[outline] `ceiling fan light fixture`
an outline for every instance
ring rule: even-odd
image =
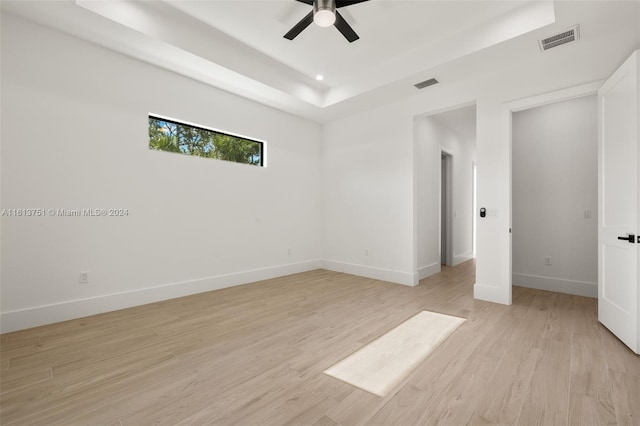
[[[328,10],[322,10],[314,13],[314,22],[317,26],[322,27],[328,27],[334,24],[336,19],[335,14]]]
[[[336,18],[336,9],[335,0],[315,0],[313,7],[313,20],[315,24],[321,27],[328,27],[334,25]]]
[[[336,9],[348,6],[369,1],[370,0],[296,0],[298,2],[313,6],[312,10],[306,15],[283,36],[287,39],[293,40],[303,31],[313,23],[321,27],[328,27],[333,25],[344,37],[350,44],[359,39],[358,35],[340,13]]]

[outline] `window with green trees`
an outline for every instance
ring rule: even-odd
[[[155,116],[149,115],[149,149],[185,154],[189,155],[223,160],[259,166],[263,166],[263,142],[248,139],[179,122]]]

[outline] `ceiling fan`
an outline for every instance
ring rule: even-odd
[[[298,1],[313,6],[313,10],[295,25],[289,32],[283,36],[291,41],[296,37],[314,21],[319,27],[327,27],[334,25],[349,42],[352,43],[360,38],[337,10],[339,8],[364,2],[369,0],[355,0],[351,1],[341,0],[296,0]]]

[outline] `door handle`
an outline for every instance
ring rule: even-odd
[[[633,234],[629,234],[629,235],[625,237],[617,236],[618,240],[623,240],[627,241],[632,244],[635,243],[635,235]],[[640,241],[640,236],[639,239]]]

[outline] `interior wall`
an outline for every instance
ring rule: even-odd
[[[477,220],[476,282],[474,288],[474,298],[507,304],[511,303],[511,116],[510,103],[517,100],[605,79],[636,47],[637,32],[622,32],[595,38],[583,37],[578,44],[543,53],[536,51],[536,39],[554,30],[546,29],[530,34],[527,46],[531,51],[530,59],[477,75],[471,79],[431,87],[403,100],[325,124],[322,165],[324,186],[325,236],[325,256],[337,264],[349,263],[347,270],[397,282],[417,283],[419,263],[418,254],[418,155],[413,151],[415,117],[447,110],[460,105],[475,103],[477,108],[477,208],[484,207],[495,214]],[[363,249],[367,246],[376,248],[375,258],[365,258]],[[501,45],[489,50],[497,57],[508,54]]]
[[[2,120],[1,173],[2,209],[128,209],[125,217],[1,217],[2,259],[2,329],[6,331],[71,318],[321,267],[321,236],[322,218],[320,178],[321,126],[9,15],[2,15]],[[267,141],[267,168],[150,150],[148,146],[148,113],[159,114]],[[79,272],[89,271],[89,284],[79,285]]]
[[[373,112],[330,123],[324,127],[323,162],[323,203],[325,223],[324,232],[325,267],[332,270],[376,278],[408,285],[417,285],[417,277],[413,265],[412,250],[413,238],[412,213],[409,208],[413,198],[413,188],[412,145],[405,142],[412,139],[413,129],[400,121],[394,121]]]
[[[440,183],[441,175],[441,154],[442,150],[451,155],[451,164],[452,169],[450,174],[453,196],[451,203],[453,224],[450,228],[452,235],[452,264],[456,265],[473,257],[472,236],[472,167],[475,160],[475,140],[465,140],[437,120],[438,115],[417,117],[414,121],[416,150],[417,196],[417,242],[418,276],[420,280],[440,271],[441,259],[441,242],[439,238],[440,229],[441,201]]]
[[[512,206],[513,224],[513,285],[517,285],[586,296],[597,297],[597,97],[593,95],[551,104],[513,113],[513,174],[513,202]],[[546,257],[551,257],[550,265],[546,264]]]

